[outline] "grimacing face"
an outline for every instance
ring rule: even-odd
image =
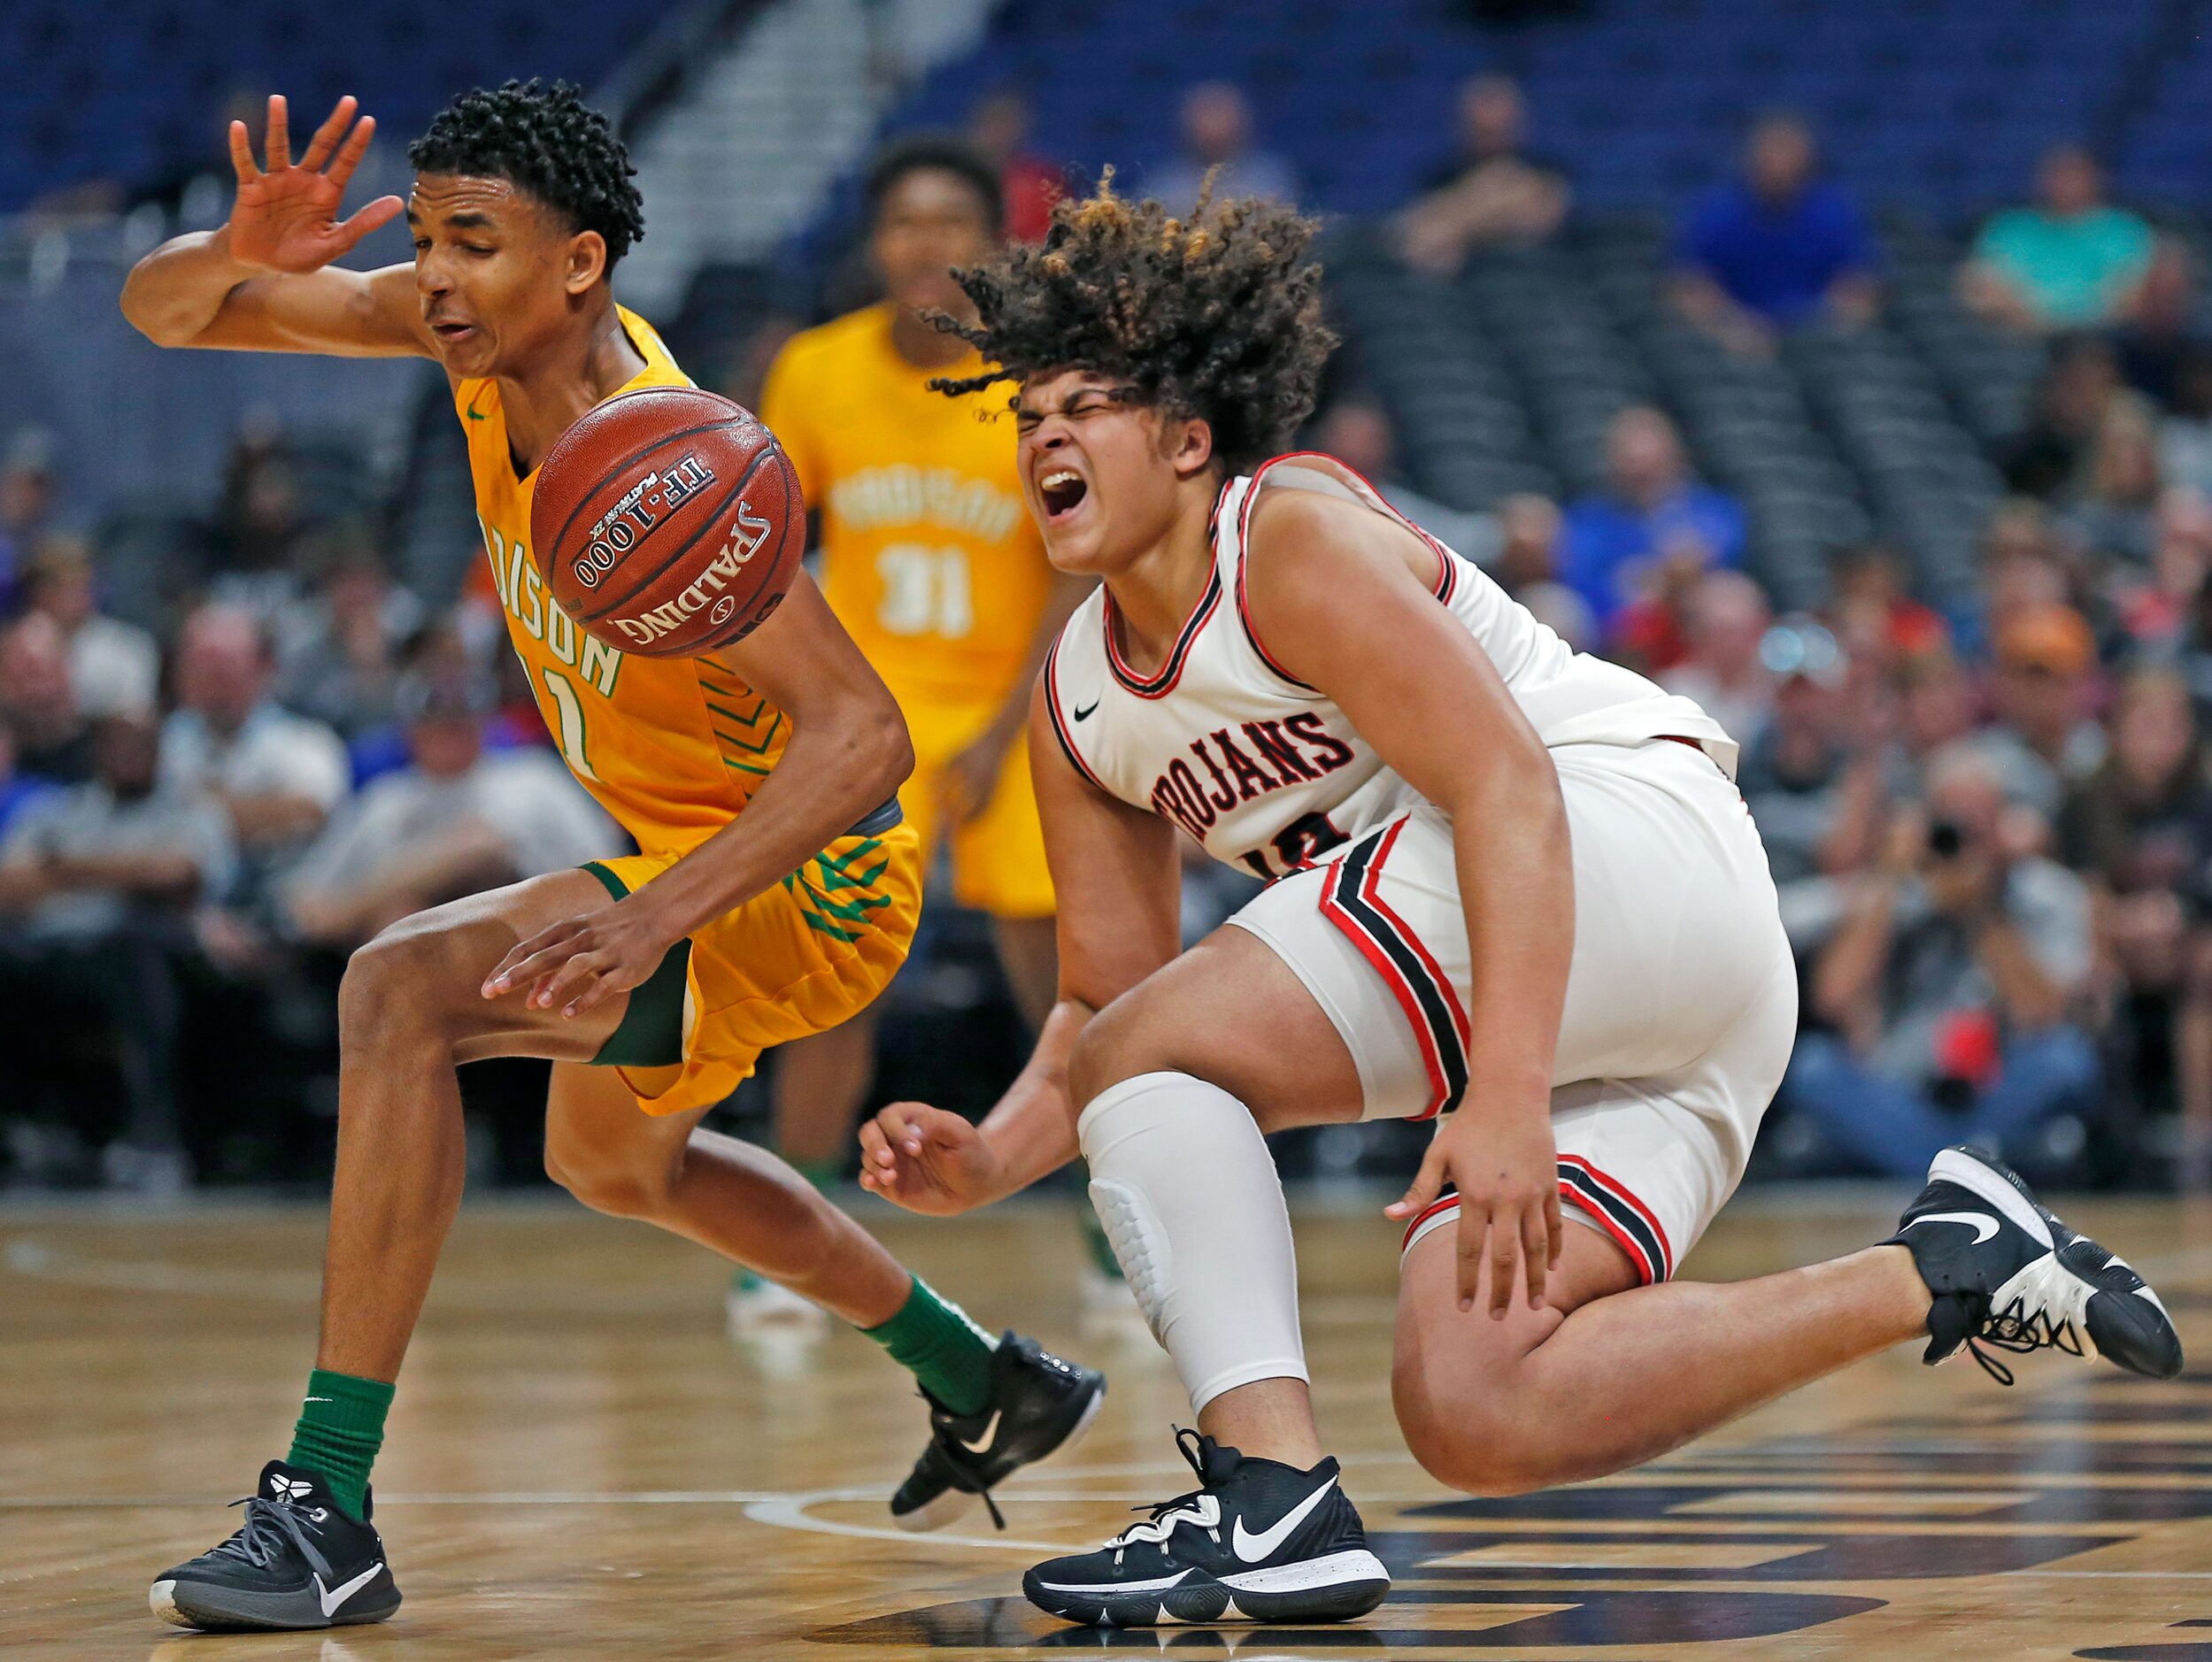
[[[440,361],[454,377],[493,377],[530,359],[572,326],[575,303],[606,271],[605,244],[597,232],[573,232],[563,216],[503,178],[423,173],[416,179],[405,217],[414,242],[417,294]]]
[[[1016,402],[1017,464],[1022,491],[1054,567],[1066,572],[1112,575],[1164,537],[1175,517],[1179,488],[1208,469],[1212,462],[1212,431],[1203,420],[1175,418],[1115,395],[1122,386],[1110,378],[1078,369],[1039,374],[1025,382]]]

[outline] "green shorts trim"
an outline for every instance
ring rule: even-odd
[[[631,990],[623,1019],[592,1059],[592,1065],[636,1067],[663,1067],[683,1062],[683,1016],[691,942],[687,938],[677,941],[644,983]],[[629,891],[620,877],[600,863],[592,862],[581,868],[598,880],[614,899],[625,898]]]

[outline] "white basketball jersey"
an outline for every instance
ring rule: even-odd
[[[1110,795],[1175,820],[1216,858],[1269,880],[1311,864],[1324,852],[1400,815],[1420,799],[1323,694],[1286,673],[1270,658],[1250,623],[1244,584],[1252,506],[1264,489],[1312,489],[1366,505],[1414,530],[1440,556],[1437,595],[1480,645],[1547,747],[1591,743],[1636,745],[1666,736],[1692,741],[1733,778],[1738,747],[1694,704],[1622,667],[1574,651],[1479,569],[1405,519],[1351,468],[1328,456],[1293,453],[1225,484],[1211,523],[1214,566],[1207,588],[1159,672],[1146,678],[1129,668],[1117,652],[1112,597],[1102,584],[1072,616],[1046,660],[1048,712],[1059,740],[1076,769]]]

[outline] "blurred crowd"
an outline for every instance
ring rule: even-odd
[[[2103,1181],[2207,1184],[2212,1170],[2212,364],[2190,250],[2105,197],[2095,158],[2064,147],[1982,228],[1957,276],[1959,299],[1993,327],[2044,343],[2044,366],[2025,420],[1992,456],[2010,493],[1983,527],[1974,601],[1938,612],[1910,592],[1908,561],[1877,542],[1838,559],[1825,604],[1780,617],[1746,563],[1756,534],[1744,506],[1703,479],[1666,410],[1622,407],[1605,434],[1604,488],[1576,500],[1516,496],[1472,512],[1425,498],[1402,475],[1391,411],[1352,375],[1335,386],[1306,442],[1343,457],[1574,643],[1635,666],[1710,710],[1742,746],[1741,789],[1766,841],[1802,975],[1804,1034],[1759,1158],[1769,1172],[1915,1173],[1942,1143],[1980,1137],[2040,1173]],[[244,440],[208,524],[209,570],[156,634],[106,614],[95,550],[57,515],[47,439],[24,432],[0,452],[0,1033],[24,1087],[0,1113],[7,1179],[178,1190],[201,1174],[259,1175],[226,1139],[281,1145],[281,1126],[335,1099],[334,986],[346,950],[413,909],[616,850],[621,836],[565,773],[488,607],[435,612],[394,581],[375,523],[298,513],[281,442]],[[1734,172],[1683,210],[1660,280],[1681,316],[1737,354],[1767,356],[1792,330],[1861,328],[1883,312],[1882,260],[1859,205],[1821,174],[1815,135],[1789,114],[1755,122]],[[1574,180],[1525,142],[1526,112],[1511,80],[1472,81],[1424,190],[1383,228],[1409,268],[1447,276],[1487,249],[1551,240],[1574,212]],[[1296,198],[1296,171],[1258,142],[1243,95],[1220,82],[1190,89],[1178,156],[1142,188],[1187,206],[1214,169],[1219,191]],[[1012,235],[1040,236],[1067,173],[1030,149],[1018,94],[979,104],[969,137],[1005,177]],[[1214,876],[1193,886],[1190,927],[1203,927],[1241,897]],[[742,398],[788,321],[728,356]]]
[[[50,522],[52,462],[39,435],[24,434],[0,466],[0,564],[10,587],[0,636],[0,1028],[11,1060],[6,1162],[18,1182],[101,1182],[150,1194],[177,1192],[207,1165],[270,1175],[231,1142],[284,1143],[283,1123],[335,1090],[335,986],[347,951],[420,908],[620,850],[622,835],[566,773],[487,611],[434,615],[394,581],[370,530],[272,512],[287,496],[281,446],[244,444],[209,533],[214,566],[161,637],[102,612],[96,568],[85,542]]]

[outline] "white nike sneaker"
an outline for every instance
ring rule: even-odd
[[[724,1297],[727,1334],[733,1341],[760,1340],[813,1343],[828,1337],[831,1320],[826,1312],[801,1295],[743,1268],[735,1273]]]
[[[2154,1290],[2116,1254],[2070,1228],[2038,1201],[2023,1181],[2000,1162],[1969,1146],[1945,1150],[1931,1164],[1927,1185],[1905,1212],[1896,1235],[1884,1243],[1906,1245],[1934,1297],[1928,1320],[1931,1341],[1923,1358],[1931,1366],[1966,1348],[1990,1375],[2008,1385],[2014,1375],[1985,1345],[2019,1354],[2048,1348],[2089,1359],[2101,1355],[2131,1372],[2159,1379],[2172,1379],[2185,1365],[2178,1334]]]
[[[1246,1621],[1283,1623],[1350,1620],[1374,1610],[1390,1591],[1390,1574],[1367,1546],[1360,1516],[1342,1489],[1337,1462],[1326,1458],[1309,1471],[1255,1458],[1187,1429],[1177,1431],[1178,1448],[1200,1478],[1201,1489],[1152,1506],[1149,1521],[1133,1526],[1093,1552],[1048,1560],[1026,1574],[1022,1589],[1030,1601],[1054,1616],[1091,1626],[1128,1627]]]

